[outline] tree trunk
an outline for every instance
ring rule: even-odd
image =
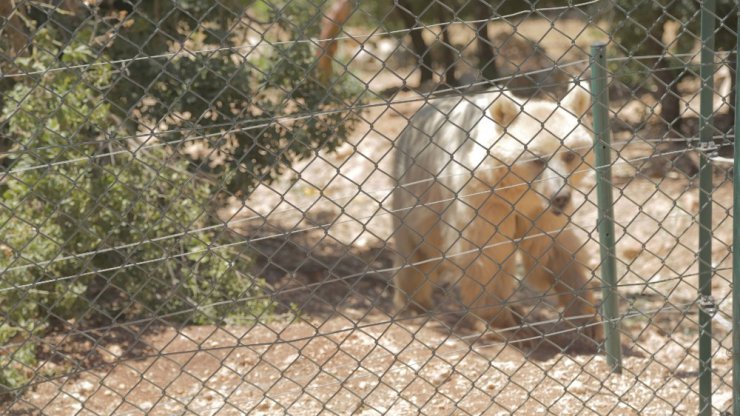
[[[681,116],[680,111],[680,96],[677,87],[678,80],[676,71],[669,68],[669,63],[666,57],[667,52],[666,47],[662,42],[664,31],[664,23],[662,20],[655,24],[650,32],[650,36],[647,40],[650,52],[652,54],[661,56],[654,66],[654,73],[657,80],[657,85],[656,98],[661,104],[661,117],[664,121],[668,130],[680,131]]]
[[[478,24],[477,31],[477,52],[480,70],[483,78],[487,80],[492,80],[498,77],[493,46],[488,35],[488,22],[487,20]],[[491,10],[487,3],[479,1],[476,7],[476,13],[477,19],[487,19],[490,15]]]
[[[353,2],[350,0],[337,0],[326,13],[322,21],[320,36],[320,48],[318,52],[318,65],[319,79],[323,84],[327,84],[332,74],[332,66],[338,46],[335,38],[341,31],[342,27],[351,15],[353,10]]]
[[[457,57],[459,56],[451,42],[448,29],[449,25],[446,23],[441,26],[443,54],[444,74],[443,72],[445,83],[451,87],[457,86],[458,83],[455,74],[455,65]],[[440,16],[440,22],[444,22],[443,16]]]
[[[26,48],[30,43],[30,39],[28,34],[28,30],[22,17],[23,10],[21,9],[22,5],[13,0],[0,1],[0,15],[6,23],[0,29],[0,36],[7,38],[9,49],[5,51],[11,58],[15,58],[25,52]]]
[[[680,130],[681,117],[680,110],[680,95],[677,87],[678,81],[676,71],[669,69],[668,61],[663,57],[658,60],[655,67],[655,75],[658,80],[657,91],[656,95],[661,104],[661,116],[669,130]]]
[[[431,55],[429,54],[429,50],[423,38],[420,30],[410,30],[417,26],[417,21],[408,0],[398,0],[398,4],[403,7],[396,9],[406,28],[409,29],[409,34],[411,38],[413,51],[417,56],[418,64],[421,74],[420,85],[432,80],[433,76]]]
[[[450,35],[450,25],[455,19],[455,12],[459,8],[456,0],[447,0],[438,4],[436,15],[437,21],[440,25],[440,29],[442,41],[442,48],[443,72],[442,77],[447,86],[452,87],[460,85],[455,74],[455,68],[457,61],[461,57],[459,51],[453,46]]]
[[[728,65],[730,71],[731,83],[730,93],[727,98],[730,109],[729,112],[730,114],[734,114],[735,107],[736,91],[736,73],[737,69],[736,60],[732,55],[730,55]]]

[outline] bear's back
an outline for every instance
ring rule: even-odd
[[[487,114],[487,109],[490,104],[500,93],[496,91],[477,95],[446,97],[429,101],[412,117],[409,123],[399,136],[395,145],[396,149],[395,178],[402,181],[405,176],[414,182],[425,178],[441,180],[454,187],[454,176],[470,174],[476,169],[488,154],[488,150],[500,134],[500,130]]]

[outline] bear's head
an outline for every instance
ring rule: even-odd
[[[536,100],[523,101],[506,94],[499,95],[489,108],[491,119],[502,129],[490,153],[506,164],[509,170],[509,177],[513,176],[518,183],[525,182],[527,191],[519,197],[530,202],[532,214],[548,209],[558,215],[570,210],[573,193],[585,175],[593,169],[592,136],[583,124],[582,119],[589,109],[591,104],[590,92],[585,87],[571,84],[569,93],[559,102]]]

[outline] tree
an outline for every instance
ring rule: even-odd
[[[611,30],[617,47],[621,48],[621,53],[626,56],[649,56],[636,64],[625,66],[629,71],[650,72],[650,76],[633,78],[638,83],[631,83],[634,89],[646,80],[654,86],[653,94],[661,104],[661,116],[669,130],[680,130],[681,125],[680,102],[681,98],[677,88],[681,78],[687,74],[687,64],[678,55],[687,53],[694,49],[700,38],[700,7],[696,2],[689,0],[618,0],[610,20],[616,22]],[[721,0],[717,2],[716,14],[718,18],[716,24],[715,49],[729,51],[735,49],[736,41],[734,34],[737,28],[733,13],[734,3],[728,0]],[[668,21],[680,22],[681,26],[676,38],[664,43],[665,26]],[[730,62],[731,66],[734,73],[734,62]],[[734,105],[732,98],[729,104]]]
[[[317,33],[319,11],[309,2],[291,2],[272,8],[248,11],[244,0],[182,0],[74,2],[79,7],[66,9],[65,2],[50,0],[45,7],[38,1],[13,10],[28,37],[25,56],[17,56],[5,64],[19,75],[1,86],[3,98],[0,130],[9,143],[0,190],[0,317],[0,344],[12,345],[0,353],[0,392],[17,392],[35,374],[36,339],[54,329],[76,330],[93,325],[124,325],[131,320],[190,323],[254,320],[275,308],[260,278],[252,274],[247,246],[216,214],[222,196],[248,196],[254,187],[290,169],[295,160],[314,156],[318,150],[332,150],[345,140],[358,118],[351,108],[363,99],[345,74],[322,81],[314,71],[317,55],[307,42],[265,43],[263,50],[246,44],[239,32],[279,28],[280,35],[296,40]],[[212,158],[191,159],[182,152],[185,143],[199,140],[224,158],[217,164]],[[260,13],[261,24],[247,13]]]
[[[496,78],[497,74],[492,43],[488,35],[488,23],[487,18],[492,17],[496,9],[487,2],[476,0],[472,6],[468,3],[462,4],[456,1],[450,1],[431,4],[410,0],[396,0],[396,11],[408,32],[412,43],[412,48],[420,61],[418,65],[421,77],[420,84],[422,85],[432,80],[433,74],[433,67],[432,56],[419,28],[425,21],[440,25],[441,43],[443,54],[441,77],[447,85],[453,87],[458,85],[458,81],[455,76],[454,67],[459,55],[450,39],[449,26],[457,18],[472,18],[483,21],[475,24],[478,63],[483,77],[490,80]],[[424,19],[423,16],[433,16],[433,19]]]
[[[323,10],[309,1],[256,2],[245,0],[161,0],[138,2],[108,0],[89,6],[66,10],[64,1],[50,0],[55,7],[29,6],[19,10],[56,31],[62,43],[69,42],[83,21],[95,29],[88,41],[94,55],[120,64],[114,65],[121,73],[113,79],[105,97],[114,116],[123,124],[130,135],[148,131],[154,132],[164,125],[171,127],[167,133],[157,135],[159,140],[174,142],[193,141],[200,137],[214,137],[205,141],[215,154],[226,155],[226,163],[216,167],[208,161],[196,161],[191,168],[205,168],[228,179],[226,184],[229,192],[247,195],[259,182],[271,180],[285,171],[297,160],[309,157],[319,150],[332,150],[344,141],[358,119],[353,111],[334,111],[339,108],[352,108],[362,101],[363,87],[348,74],[338,74],[330,80],[323,79],[314,69],[317,59],[311,44],[304,42],[271,44],[270,36],[304,38],[318,35]],[[256,49],[246,47],[243,32],[265,32]],[[327,114],[314,117],[305,117],[316,112]],[[180,114],[190,114],[185,120]]]
[[[0,358],[0,390],[18,388],[32,373],[35,344],[32,337],[43,335],[47,330],[123,321],[136,318],[172,315],[174,320],[199,323],[230,319],[256,319],[271,307],[264,302],[245,302],[235,306],[207,306],[261,293],[261,282],[248,274],[249,261],[233,262],[244,248],[209,249],[230,240],[227,228],[214,226],[209,205],[214,191],[210,184],[186,171],[188,163],[173,150],[160,146],[135,146],[129,141],[117,139],[119,132],[110,118],[110,106],[104,98],[112,82],[111,65],[91,65],[98,56],[76,37],[63,47],[52,28],[35,30],[33,51],[29,57],[16,60],[23,72],[42,71],[15,83],[2,110],[2,120],[15,141],[9,166],[0,188],[3,206],[0,210],[0,271],[3,277],[0,292],[0,344],[13,340],[22,346]],[[87,69],[45,71],[60,64]],[[86,31],[81,29],[77,34],[84,39]]]

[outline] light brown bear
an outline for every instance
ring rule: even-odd
[[[569,94],[560,102],[518,99],[507,92],[487,92],[471,96],[431,100],[415,115],[397,140],[394,174],[399,183],[393,194],[396,248],[404,260],[395,278],[395,301],[398,307],[425,311],[432,308],[432,291],[446,275],[459,287],[461,300],[474,321],[500,327],[516,326],[522,323],[516,307],[506,305],[519,283],[515,268],[519,257],[524,270],[523,278],[531,287],[546,292],[555,292],[566,317],[589,315],[579,323],[597,322],[595,301],[589,273],[581,254],[583,243],[570,228],[569,213],[572,209],[571,199],[577,185],[592,167],[592,137],[579,121],[590,106],[590,93],[584,87],[571,85]],[[601,325],[589,325],[582,331],[595,339],[601,336]]]

